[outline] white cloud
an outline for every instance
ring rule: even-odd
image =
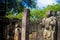
[[[37,0],[37,6],[41,8],[46,7],[48,5],[50,5],[57,4],[56,0]]]

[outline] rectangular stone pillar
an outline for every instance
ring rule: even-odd
[[[24,12],[22,20],[22,27],[21,36],[21,40],[29,40],[29,26],[30,14],[30,10],[28,9],[27,8]]]

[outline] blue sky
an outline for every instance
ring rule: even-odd
[[[37,0],[37,7],[41,9],[43,9],[43,8],[48,6],[49,5],[53,5],[54,3],[54,5],[58,3],[60,3],[60,0]]]

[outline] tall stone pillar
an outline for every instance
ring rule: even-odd
[[[29,26],[30,14],[30,10],[28,9],[27,8],[24,12],[22,20],[22,27],[21,36],[21,40],[29,40]]]

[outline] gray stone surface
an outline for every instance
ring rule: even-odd
[[[58,35],[57,39],[60,40],[60,15],[58,18],[57,16],[58,26]]]

